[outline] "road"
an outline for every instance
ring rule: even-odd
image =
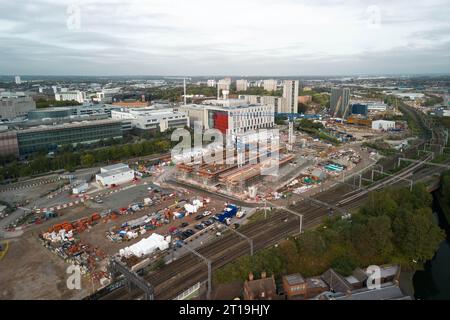
[[[173,298],[198,282],[203,282],[207,277],[206,265],[191,253],[162,268],[159,272],[144,276],[145,280],[152,284],[155,290],[155,298],[161,300]],[[366,199],[369,191],[377,190],[393,184],[402,183],[411,176],[415,176],[416,180],[424,178],[437,171],[436,168],[424,168],[423,162],[409,166],[398,172],[395,177],[387,177],[375,183],[366,190],[345,190],[346,186],[342,185],[315,196],[318,200],[341,207],[345,212],[359,207]],[[255,248],[257,250],[274,244],[290,235],[298,233],[299,229],[299,217],[282,210],[280,213],[265,220],[253,223],[242,228],[240,232],[253,239]],[[242,240],[237,235],[231,234],[223,238],[206,245],[197,251],[213,262],[212,269],[216,270],[222,266],[249,252],[248,242]],[[329,214],[329,208],[316,207],[308,201],[301,201],[290,206],[289,209],[302,214],[304,219],[303,224],[305,229],[313,228],[322,223],[323,218]],[[137,291],[128,292],[122,288],[101,297],[105,299],[137,299],[143,294]],[[384,169],[392,169],[395,165],[397,158],[384,161]],[[418,151],[409,151],[409,156]],[[430,157],[425,157],[425,160],[430,160]]]
[[[34,208],[48,208],[53,207],[77,200],[69,197],[69,192],[66,191],[59,194],[50,199],[44,196],[40,196],[31,200],[29,204],[23,207],[19,208],[8,216],[0,220],[0,229],[3,229],[13,223]],[[50,175],[23,181],[9,185],[0,187],[4,193],[6,189],[15,188],[19,188],[18,192],[24,193],[26,195],[31,192],[36,194],[40,193],[35,189],[40,187],[33,186],[42,182],[53,181],[62,175],[49,174]],[[107,205],[111,208],[115,208],[123,206],[123,201],[131,203],[135,201],[137,194],[142,195],[144,194],[143,187],[130,191],[132,192],[125,192],[116,197],[111,197],[108,201]],[[79,180],[90,181],[91,177],[100,171],[100,167],[92,167],[94,168],[79,169],[72,173],[65,173],[61,176],[70,175],[74,175],[73,180]],[[166,157],[171,154],[163,154],[157,156],[153,155],[139,158],[131,159],[125,162],[132,163],[141,160],[150,161],[159,160]],[[8,192],[15,192],[13,189]],[[136,195],[133,195],[135,191]]]
[[[204,281],[207,277],[207,269],[205,264],[192,254],[188,254],[167,265],[157,272],[143,277],[155,287],[155,298],[160,300],[171,299],[196,283]],[[242,227],[239,231],[243,234],[253,239],[255,251],[277,243],[289,236],[299,233],[299,217],[286,211],[281,212],[271,216],[266,220],[259,221]],[[230,234],[201,247],[198,251],[213,262],[212,266],[213,271],[249,252],[250,248],[247,242],[234,234]],[[344,186],[339,186],[316,196],[317,200],[338,205],[342,201],[348,198],[350,193],[353,200],[340,206],[347,211],[358,207],[366,200],[367,192],[354,191],[349,193],[348,187]],[[290,206],[288,209],[303,214],[303,225],[305,229],[313,228],[321,224],[323,220],[329,213],[328,208],[319,207],[306,201],[301,201]],[[128,292],[122,288],[105,295],[102,299],[138,299],[142,294],[138,291]],[[397,182],[389,177],[376,182],[377,186],[384,186]],[[416,172],[420,167],[413,167],[400,171],[398,175],[407,175]]]

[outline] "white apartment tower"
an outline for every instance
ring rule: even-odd
[[[239,91],[247,91],[248,87],[248,81],[244,79],[240,79],[242,80],[237,80],[236,83],[236,90]]]
[[[277,89],[278,81],[274,79],[270,79],[268,80],[264,80],[263,84],[264,88],[264,90],[269,92],[276,91]]]
[[[285,80],[284,82],[283,95],[284,99],[285,97],[285,102],[281,109],[281,113],[298,113],[298,99],[299,85],[299,81],[297,80]]]
[[[230,90],[231,84],[231,80],[230,78],[226,78],[218,81],[218,90]]]

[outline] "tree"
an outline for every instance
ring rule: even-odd
[[[438,200],[439,198],[440,205],[448,221],[450,221],[450,171],[447,171],[442,175],[441,180],[441,187],[438,194]]]
[[[309,107],[305,104],[301,103],[298,103],[298,113],[304,114],[308,111]]]
[[[397,212],[398,208],[397,202],[393,199],[391,191],[384,191],[382,192],[378,192],[370,193],[367,201],[365,205],[361,208],[360,212],[365,215],[370,216],[378,216],[387,215],[391,217],[395,216],[396,212]]]
[[[81,159],[81,165],[84,167],[92,167],[95,163],[95,158],[92,154],[88,153],[90,154],[85,154]]]
[[[288,120],[287,116],[283,116],[277,115],[275,118],[275,123],[278,125],[284,125],[286,124],[286,120]]]
[[[357,262],[355,260],[351,255],[347,254],[337,256],[331,263],[331,266],[335,271],[344,276],[350,276],[353,272],[358,266]]]
[[[391,254],[393,250],[393,242],[392,244],[393,233],[391,227],[391,219],[386,215],[379,215],[381,216],[368,217],[366,222],[354,224],[352,228],[352,242],[362,265],[368,265],[373,263],[382,264]]]
[[[285,270],[285,272],[290,273],[296,273],[300,271],[299,268],[299,259],[297,247],[294,241],[286,241],[281,244],[280,247],[281,254],[284,258]]]
[[[329,107],[330,103],[330,96],[327,94],[313,94],[312,99],[313,102],[318,104],[322,106],[323,107]]]
[[[394,221],[393,227],[395,243],[399,257],[405,267],[415,269],[427,260],[431,260],[434,256],[436,251],[440,244],[445,238],[444,231],[439,228],[434,222],[431,208],[424,207],[413,211],[402,211]]]

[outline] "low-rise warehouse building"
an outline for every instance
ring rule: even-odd
[[[101,168],[101,173],[96,175],[96,181],[101,185],[105,187],[126,183],[132,181],[135,177],[135,172],[128,165],[120,163],[121,164],[117,164]]]
[[[372,122],[372,129],[377,130],[382,130],[387,131],[393,129],[395,129],[396,123],[395,125],[395,121],[378,120]]]
[[[157,131],[164,132],[170,129],[187,127],[189,123],[189,119],[187,115],[183,113],[177,112],[170,108],[168,109],[154,109],[147,108],[143,109],[132,109],[112,110],[111,115],[112,119],[129,120],[134,129],[145,131]]]

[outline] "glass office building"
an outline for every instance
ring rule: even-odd
[[[123,138],[122,129],[122,122],[111,120],[99,120],[97,121],[91,121],[77,122],[59,125],[41,126],[17,131],[17,136],[20,155],[25,155],[40,151],[49,152],[54,151],[59,147],[65,145],[89,144],[103,140]]]
[[[66,108],[63,107],[59,108],[51,108],[40,110],[36,110],[28,112],[28,119],[31,120],[40,120],[48,118],[49,119],[55,119],[68,118],[73,114],[75,109],[71,108]]]

